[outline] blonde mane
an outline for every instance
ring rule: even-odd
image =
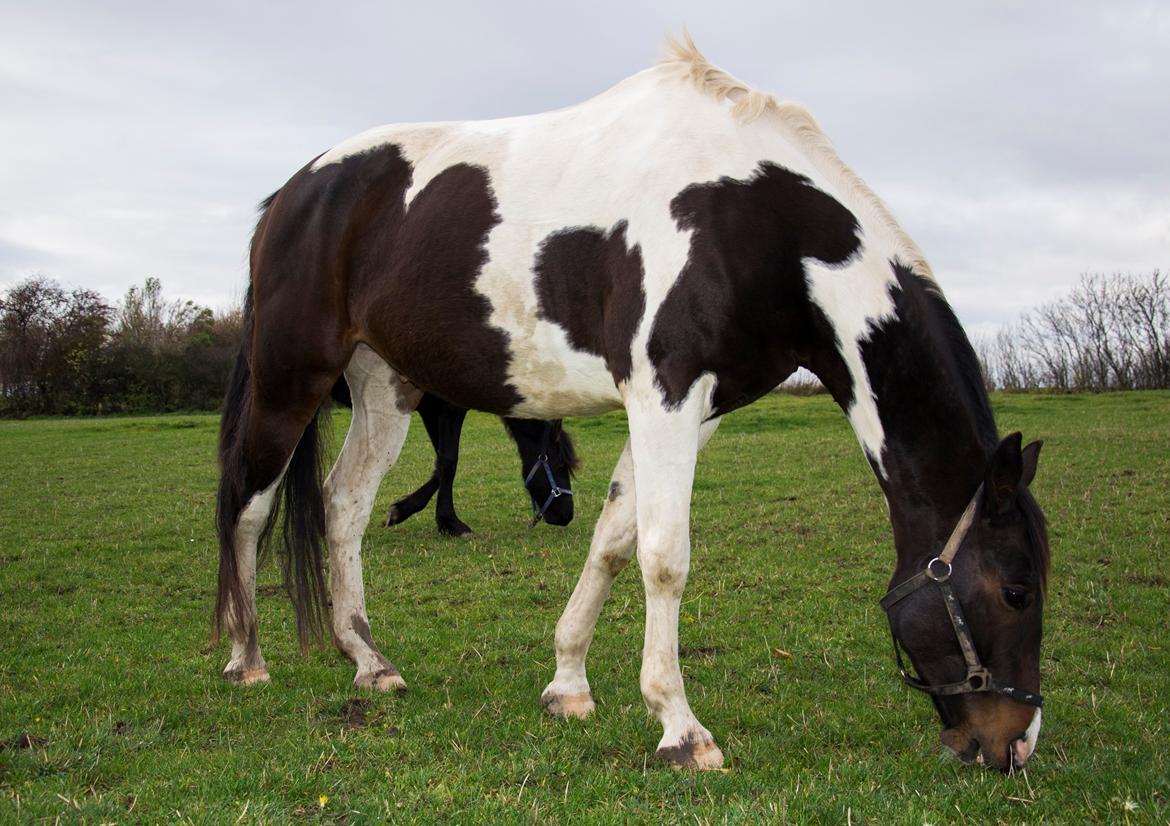
[[[689,34],[684,30],[681,39],[668,34],[663,58],[659,61],[659,65],[676,67],[684,73],[701,92],[721,101],[726,100],[732,102],[732,112],[741,123],[749,123],[760,117],[765,111],[778,109],[779,104],[771,95],[755,90],[728,73],[710,63],[700,51]]]
[[[907,259],[903,262],[938,291],[931,268],[919,248],[900,226],[885,205],[855,172],[841,160],[831,142],[808,110],[799,104],[789,101],[779,102],[771,95],[754,89],[708,61],[698,48],[689,34],[684,30],[681,39],[669,34],[665,46],[665,53],[658,65],[678,68],[701,92],[718,100],[732,102],[732,113],[740,123],[747,124],[758,119],[766,113],[773,113],[795,134],[800,144],[811,150],[822,163],[824,170],[857,199],[871,220],[891,235]]]

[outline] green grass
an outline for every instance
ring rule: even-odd
[[[1035,490],[1050,519],[1054,558],[1042,669],[1047,706],[1039,748],[1025,776],[1007,777],[943,758],[934,711],[895,677],[885,621],[877,604],[892,569],[893,551],[882,498],[844,418],[826,397],[772,396],[729,417],[701,457],[694,495],[692,572],[682,611],[682,661],[692,707],[722,745],[729,771],[701,774],[672,771],[651,759],[660,729],[646,714],[637,688],[644,604],[636,568],[618,579],[588,660],[598,711],[588,722],[545,717],[537,697],[553,673],[552,630],[578,573],[625,431],[620,415],[569,423],[585,460],[577,489],[577,518],[568,529],[523,529],[529,514],[513,449],[494,418],[470,416],[456,494],[461,514],[478,532],[472,542],[439,538],[428,511],[394,530],[372,525],[365,541],[366,588],[374,635],[411,685],[405,694],[354,699],[352,666],[332,649],[298,654],[291,611],[271,565],[262,572],[259,611],[272,684],[241,690],[219,679],[228,648],[207,645],[216,554],[212,526],[216,418],[202,416],[0,422],[0,821],[241,822],[325,821],[664,822],[1166,822],[1170,816],[1168,611],[1170,607],[1170,393],[996,397],[1000,429],[1046,440]],[[428,474],[430,449],[417,422],[400,461],[383,486],[374,517]]]

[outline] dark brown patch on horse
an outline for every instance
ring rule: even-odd
[[[694,766],[697,762],[697,755],[711,746],[711,741],[701,740],[689,735],[674,746],[659,748],[656,752],[656,757],[679,767]]]
[[[338,181],[326,185],[325,196],[344,179],[362,191],[337,239],[343,261],[355,339],[367,343],[416,388],[428,390],[465,407],[506,414],[522,400],[515,388],[507,383],[508,336],[488,323],[491,308],[488,300],[475,289],[474,283],[487,259],[486,244],[489,232],[500,221],[488,174],[485,168],[459,163],[444,169],[415,194],[408,207],[404,201],[414,173],[396,146],[386,146],[323,169],[316,175],[334,174]]]
[[[359,614],[355,613],[351,616],[350,626],[362,641],[367,645],[377,658],[381,667],[374,675],[375,679],[382,676],[400,676],[399,671],[379,650],[372,637],[371,629],[366,619]]]
[[[627,380],[632,370],[631,343],[644,311],[643,267],[640,246],[628,248],[626,239],[627,221],[620,221],[607,233],[596,227],[573,228],[554,233],[544,240],[537,255],[535,270],[535,287],[538,300],[538,317],[554,322],[564,329],[572,347],[603,358],[616,383]]]
[[[629,562],[630,557],[619,553],[607,553],[602,555],[601,561],[610,575],[616,578]]]
[[[610,483],[607,499],[611,502],[616,501],[622,494],[622,487],[619,481],[614,480]]]
[[[809,179],[766,161],[748,180],[727,178],[688,187],[671,201],[671,212],[680,229],[692,231],[688,261],[657,313],[647,347],[666,403],[679,405],[702,373],[715,372],[718,381],[713,400],[717,416],[757,400],[802,365],[814,370],[840,403],[848,407],[852,391],[848,373],[835,347],[835,332],[821,311],[808,298],[802,258],[814,258],[828,265],[843,265],[861,249],[858,221],[845,206],[813,185]]]

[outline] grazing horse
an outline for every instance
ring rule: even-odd
[[[506,431],[516,444],[521,457],[521,476],[531,501],[534,515],[530,527],[542,520],[552,525],[567,526],[573,518],[571,478],[579,463],[569,433],[564,431],[560,420],[550,421],[501,417]],[[453,484],[457,469],[461,431],[468,410],[425,392],[416,407],[436,454],[433,475],[419,488],[391,505],[384,523],[388,527],[401,523],[427,506],[431,499],[438,493],[435,517],[438,530],[443,536],[468,537],[473,531],[456,514],[453,501]],[[347,384],[341,378],[331,390],[333,400],[347,407],[352,407],[352,398]]]
[[[688,705],[678,661],[679,610],[690,564],[689,511],[696,456],[724,414],[758,399],[802,365],[818,376],[844,411],[886,498],[897,553],[887,614],[905,679],[932,695],[951,750],[1005,769],[1029,759],[1039,731],[1039,657],[1048,550],[1042,514],[1029,492],[1040,444],[1023,445],[1018,434],[999,439],[975,354],[919,250],[871,190],[842,162],[807,111],[751,89],[709,63],[687,38],[659,63],[586,102],[545,114],[490,121],[390,125],[345,140],[300,169],[266,204],[252,241],[245,339],[228,391],[221,431],[218,521],[221,552],[216,619],[233,641],[225,677],[245,684],[269,677],[257,641],[254,578],[257,543],[283,488],[291,588],[303,640],[329,618],[336,645],[357,663],[356,685],[386,689],[405,683],[371,638],[361,577],[360,542],[380,480],[397,455],[422,390],[491,414],[551,419],[625,408],[629,431],[580,579],[556,628],[556,673],[541,698],[551,714],[583,716],[594,708],[584,661],[602,603],[636,547],[646,598],[641,694],[664,731],[656,753],[673,764],[720,767],[722,752]],[[343,449],[322,488],[317,457],[316,413],[342,372],[353,391],[354,415]],[[331,615],[326,606],[321,566],[324,541],[329,545]]]

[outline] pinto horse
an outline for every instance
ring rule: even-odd
[[[584,663],[598,615],[614,579],[637,550],[647,603],[640,690],[664,730],[656,754],[677,765],[720,767],[722,752],[688,705],[678,661],[679,610],[690,564],[689,510],[696,457],[724,414],[750,404],[803,365],[819,377],[847,416],[888,503],[897,558],[885,607],[905,680],[932,695],[950,749],[1006,770],[1029,759],[1039,731],[1039,659],[1048,549],[1043,517],[1030,492],[1040,445],[999,438],[975,354],[920,251],[866,184],[843,163],[806,110],[751,89],[706,61],[689,39],[671,44],[666,59],[584,103],[544,114],[499,120],[383,126],[342,142],[301,168],[266,204],[252,240],[245,340],[228,391],[221,431],[218,521],[221,552],[216,618],[233,642],[225,677],[243,684],[269,678],[258,644],[254,594],[255,554],[279,491],[284,492],[290,580],[302,638],[311,638],[328,618],[335,643],[357,664],[356,685],[388,689],[405,683],[371,638],[362,582],[359,547],[379,482],[396,457],[423,389],[466,407],[502,415],[552,419],[625,408],[629,431],[580,579],[555,630],[556,671],[541,700],[553,715],[584,716],[594,708]],[[342,373],[353,391],[354,414],[344,446],[323,487],[318,472],[315,417]],[[329,543],[331,613],[321,568],[323,543]]]
[[[532,504],[533,516],[530,527],[542,520],[552,525],[567,526],[573,518],[571,476],[579,464],[572,441],[560,422],[500,417],[506,431],[516,444],[521,458],[521,477]],[[429,394],[424,393],[416,409],[423,423],[436,455],[433,473],[423,485],[391,505],[384,523],[387,527],[399,524],[426,507],[433,497],[438,494],[435,515],[437,529],[441,534],[456,537],[468,537],[473,531],[456,515],[453,498],[453,483],[457,471],[461,431],[468,410]],[[351,395],[345,380],[339,380],[331,390],[334,402],[353,408]]]

